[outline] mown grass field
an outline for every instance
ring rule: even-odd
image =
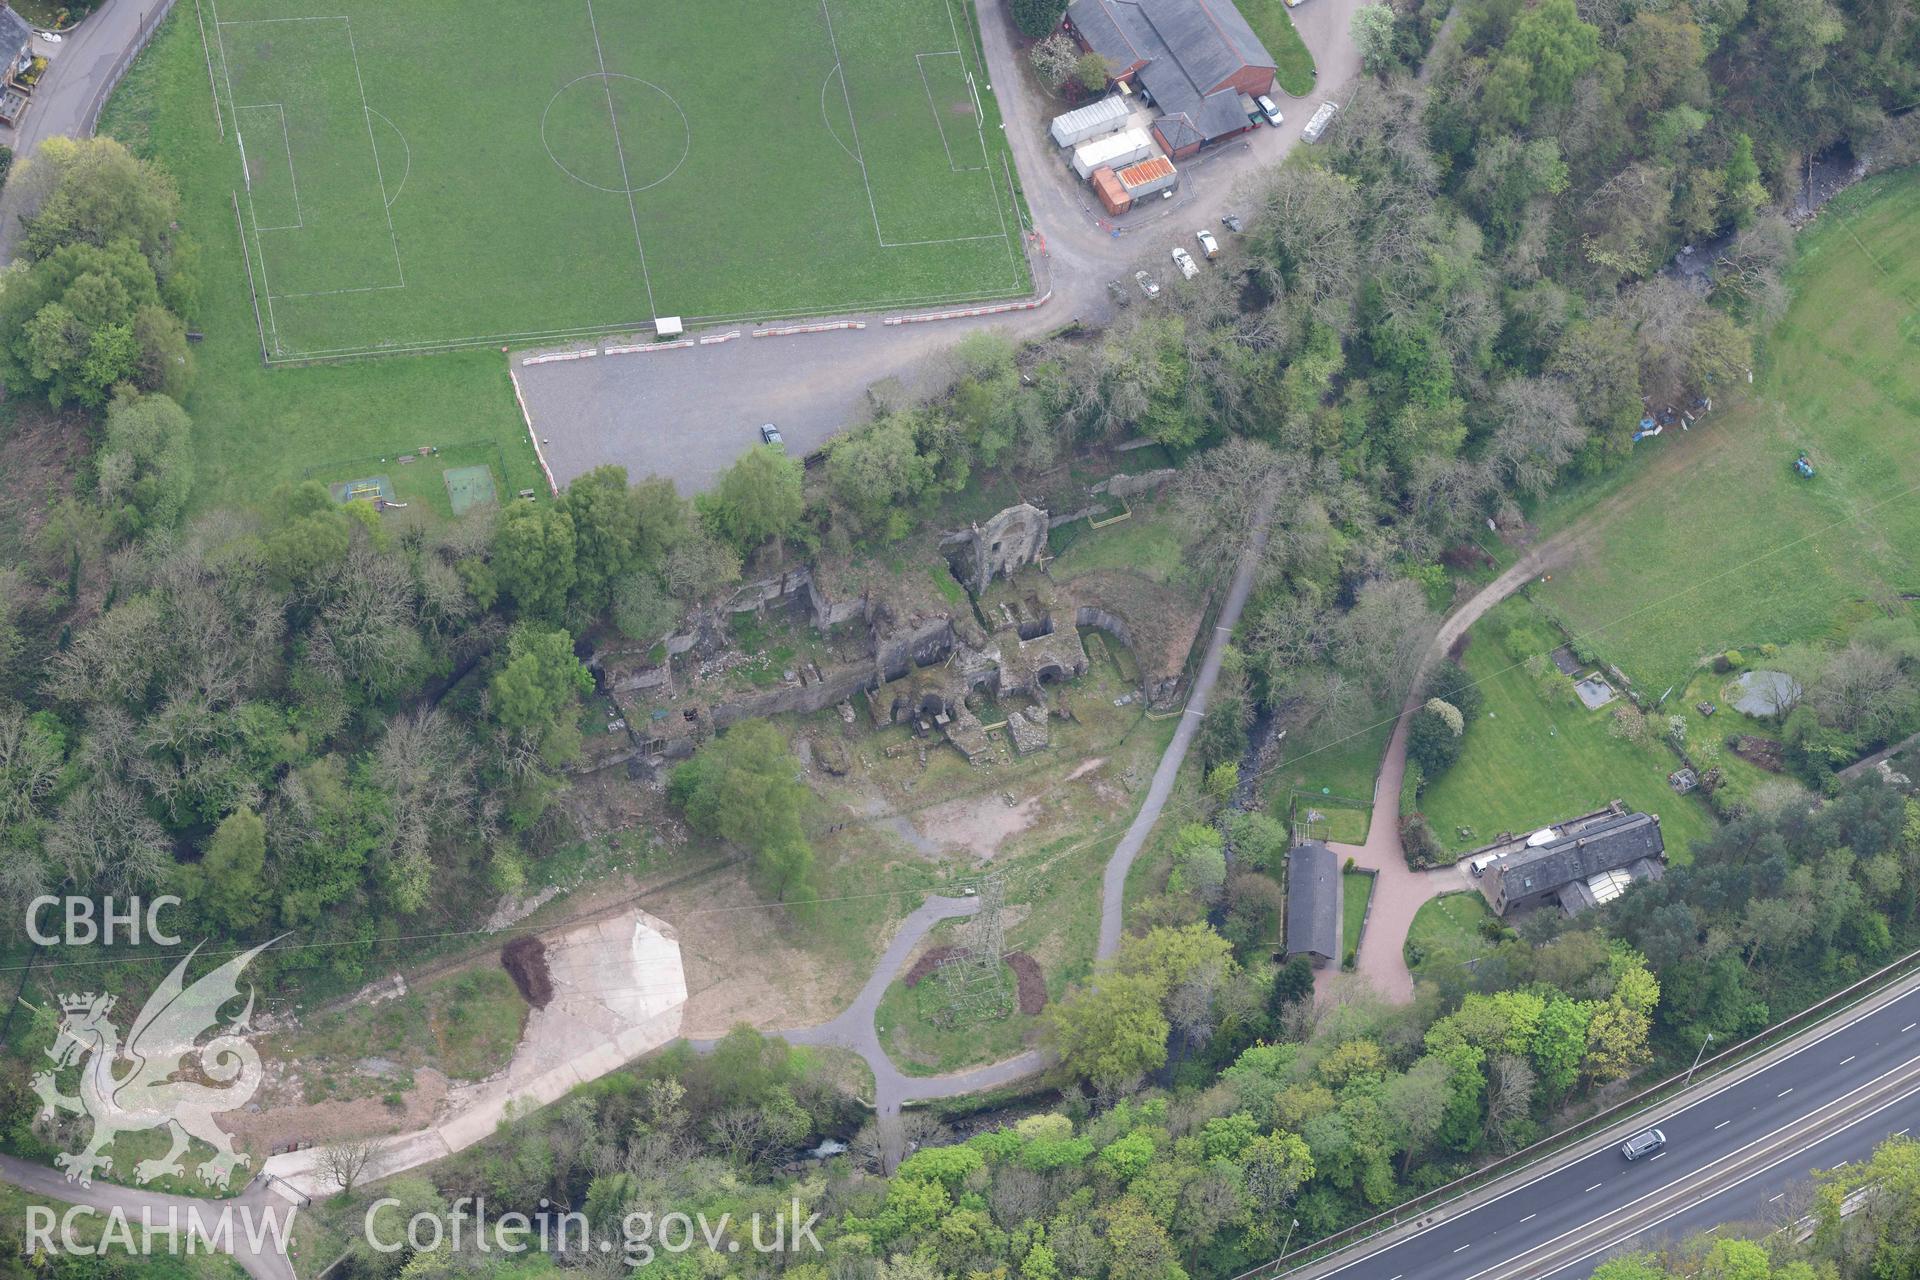
[[[284,361],[633,330],[665,314],[705,320],[776,316],[1015,294],[1029,286],[1005,143],[988,107],[964,0],[830,0],[816,7],[723,0],[684,6],[592,4],[590,0],[424,0],[399,12],[377,0],[200,0],[205,46],[169,50],[202,81],[194,121],[213,141],[202,177],[218,202],[237,195],[269,358]],[[224,141],[212,120],[212,96],[225,114]]]
[[[1417,971],[1428,966],[1458,968],[1468,961],[1492,951],[1493,946],[1480,931],[1483,924],[1494,917],[1482,895],[1474,890],[1446,894],[1424,903],[1416,913],[1405,942],[1410,962]]]
[[[1550,704],[1542,698],[1534,679],[1500,638],[1507,627],[1539,628],[1526,599],[1510,599],[1472,627],[1462,665],[1479,684],[1486,704],[1469,729],[1460,758],[1443,776],[1427,783],[1420,805],[1443,845],[1458,854],[1492,839],[1503,831],[1529,831],[1620,800],[1632,809],[1660,815],[1669,859],[1685,862],[1690,841],[1711,831],[1716,820],[1698,795],[1679,796],[1667,785],[1666,774],[1680,766],[1679,758],[1660,743],[1636,744],[1609,734],[1609,709],[1590,711],[1576,701]]]
[[[1361,871],[1342,871],[1343,893],[1342,898],[1343,916],[1342,955],[1354,953],[1359,944],[1375,879],[1374,875]]]
[[[185,228],[199,246],[199,302],[188,322],[206,336],[194,349],[199,374],[185,404],[196,426],[196,508],[267,504],[276,485],[311,478],[327,483],[383,471],[402,482],[394,457],[423,445],[476,445],[491,450],[505,474],[495,478],[502,497],[526,487],[546,491],[499,352],[467,351],[429,357],[399,357],[311,367],[263,367],[239,231],[229,196],[239,177],[235,148],[219,141],[194,8],[178,5],[110,100],[100,130],[166,166],[179,182],[186,208]],[[440,465],[415,463],[409,471],[430,467],[428,488],[439,480]],[[428,492],[422,505],[439,506]]]
[[[1638,447],[1684,453],[1684,468],[1618,488],[1597,517],[1583,559],[1534,589],[1567,625],[1654,695],[1686,680],[1702,659],[1725,649],[1839,638],[1861,618],[1912,612],[1920,586],[1920,173],[1908,172],[1874,180],[1841,195],[1801,237],[1792,307],[1763,352],[1756,385],[1687,434],[1670,433]],[[1819,472],[1811,481],[1794,474],[1792,460],[1804,447]]]

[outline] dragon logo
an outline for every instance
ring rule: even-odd
[[[123,1045],[111,1019],[115,997],[91,993],[62,995],[63,1020],[54,1043],[46,1052],[56,1066],[35,1075],[33,1085],[43,1104],[43,1119],[59,1111],[86,1116],[92,1120],[92,1136],[80,1154],[57,1153],[54,1164],[66,1170],[66,1180],[89,1186],[95,1172],[112,1172],[112,1158],[103,1154],[121,1133],[166,1127],[172,1144],[165,1157],[139,1161],[133,1174],[140,1183],[183,1172],[181,1159],[193,1137],[215,1148],[215,1156],[198,1167],[200,1181],[214,1187],[226,1187],[234,1169],[249,1162],[213,1120],[213,1115],[245,1106],[263,1080],[260,1055],[247,1038],[255,998],[250,987],[245,1009],[226,1029],[202,1046],[195,1041],[219,1021],[219,1009],[239,994],[238,976],[269,942],[240,954],[187,987],[183,976],[198,947],[180,961],[140,1010]],[[77,1097],[59,1093],[54,1072],[82,1062]],[[177,1077],[189,1054],[201,1075],[219,1087]],[[132,1069],[116,1074],[124,1063]]]

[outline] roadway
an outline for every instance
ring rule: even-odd
[[[1424,1228],[1377,1246],[1361,1246],[1288,1273],[1306,1280],[1536,1280],[1587,1277],[1606,1257],[1649,1242],[1685,1236],[1723,1223],[1786,1220],[1797,1205],[1789,1189],[1813,1170],[1862,1159],[1888,1137],[1920,1123],[1920,987],[1909,980],[1909,989],[1884,1003],[1871,1001],[1824,1032],[1747,1074],[1736,1069],[1727,1083],[1652,1114],[1633,1129],[1658,1125],[1669,1139],[1665,1149],[1638,1162],[1627,1162],[1610,1142],[1506,1188],[1495,1187],[1457,1212],[1437,1209]]]

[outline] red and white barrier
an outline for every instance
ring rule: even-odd
[[[1023,301],[928,313],[920,313],[884,318],[883,325],[894,326],[964,318],[972,318],[1034,309],[1046,303],[1051,297],[1051,290],[1035,298]]]
[[[604,349],[604,355],[641,354],[658,351],[685,349],[695,346],[696,342],[692,339],[682,339],[674,341],[666,342],[642,343],[618,346],[610,346]]]
[[[716,345],[737,339],[742,336],[740,331],[736,330],[724,334],[703,336],[697,340],[699,345],[705,346]]]
[[[578,360],[594,357],[601,353],[596,349],[554,352],[523,358],[522,367],[558,362]]]
[[[752,337],[756,338],[777,337],[845,330],[863,330],[868,326],[863,321],[839,321],[757,329],[752,331]]]

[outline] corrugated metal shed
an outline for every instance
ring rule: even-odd
[[[1156,156],[1129,167],[1119,170],[1116,175],[1121,184],[1132,198],[1136,200],[1174,186],[1177,181],[1177,170],[1171,161],[1162,156]]]
[[[1104,167],[1093,172],[1091,180],[1096,195],[1109,213],[1115,215],[1123,213],[1131,206],[1132,198],[1121,184],[1111,168]]]
[[[1147,133],[1138,129],[1130,129],[1123,132],[1089,141],[1076,148],[1073,155],[1072,166],[1080,178],[1087,179],[1097,169],[1108,165],[1117,169],[1145,159],[1155,153],[1155,147]]]
[[[1118,95],[1112,95],[1056,117],[1051,123],[1050,132],[1055,143],[1062,147],[1073,147],[1087,140],[1117,131],[1124,126],[1129,114],[1129,108],[1124,98]]]

